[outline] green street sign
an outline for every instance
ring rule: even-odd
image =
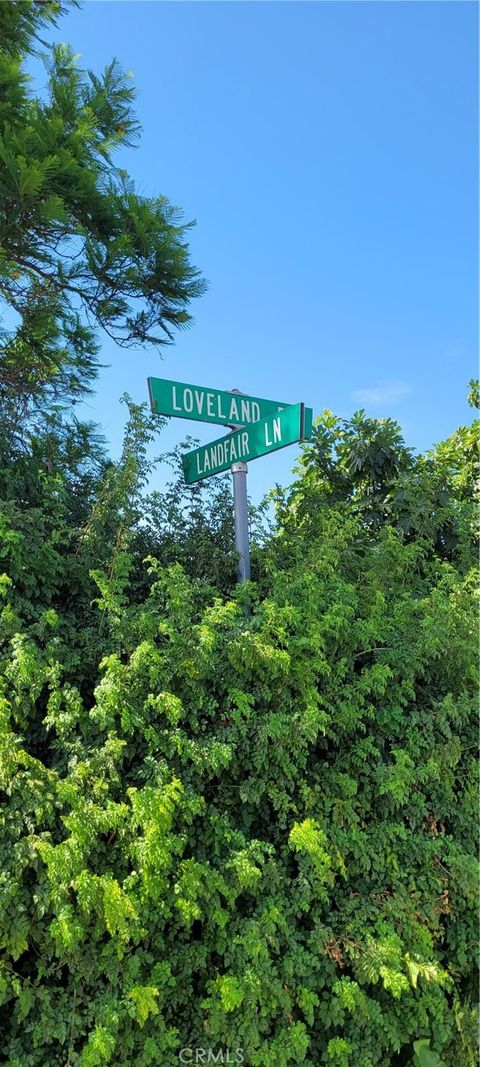
[[[252,424],[287,407],[286,404],[260,398],[150,377],[148,383],[151,408],[154,413],[210,423],[241,426]]]
[[[185,480],[188,485],[201,479],[227,470],[233,463],[246,462],[310,437],[312,432],[313,410],[297,403],[257,421],[252,425],[236,431],[206,445],[193,450],[182,457]]]

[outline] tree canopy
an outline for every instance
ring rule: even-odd
[[[0,294],[9,310],[3,324],[0,370],[0,398],[19,433],[32,413],[48,404],[76,401],[92,384],[98,365],[98,327],[122,346],[152,345],[160,347],[171,342],[175,331],[190,322],[189,303],[205,289],[198,271],[191,265],[186,239],[189,226],[181,222],[181,212],[164,196],[140,197],[126,171],[117,168],[114,161],[118,148],[136,144],[139,128],[132,109],[135,89],[115,61],[100,75],[82,69],[69,46],[41,44],[39,37],[46,24],[55,22],[65,5],[29,2],[0,4]],[[41,51],[47,72],[47,85],[42,95],[33,93],[24,60],[35,49]]]

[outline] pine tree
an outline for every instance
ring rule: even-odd
[[[186,238],[189,225],[181,222],[181,212],[164,197],[140,197],[127,173],[114,165],[115,150],[137,143],[139,128],[132,110],[134,88],[114,60],[101,75],[82,70],[69,46],[47,44],[40,36],[71,4],[23,2],[0,4],[0,292],[6,314],[0,328],[0,407],[4,426],[14,427],[21,435],[38,412],[57,410],[87,393],[97,374],[99,348],[98,327],[122,347],[162,346],[171,342],[176,329],[190,322],[189,302],[204,291],[204,283],[190,261]],[[41,96],[34,93],[24,65],[31,54],[40,54],[48,72],[46,91]]]

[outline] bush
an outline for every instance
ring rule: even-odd
[[[436,523],[413,537],[388,515],[370,522],[363,488],[331,501],[306,449],[303,473],[279,513],[277,534],[262,551],[261,585],[245,585],[226,597],[177,564],[165,566],[151,558],[143,569],[144,598],[133,592],[129,575],[140,567],[132,541],[122,542],[111,565],[94,573],[102,659],[88,688],[74,681],[83,674],[62,634],[62,610],[54,595],[33,622],[18,624],[18,608],[9,578],[4,578],[2,746],[3,833],[1,930],[4,953],[1,988],[4,1053],[10,1065],[178,1064],[180,1049],[204,1049],[260,1067],[290,1065],[472,1067],[474,1059],[475,952],[477,876],[474,848],[476,815],[475,586],[470,560],[470,500],[447,470],[443,448],[443,477],[458,539],[448,553],[439,547]],[[391,508],[395,470],[382,498],[375,493],[375,512]]]

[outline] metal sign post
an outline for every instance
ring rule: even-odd
[[[188,485],[231,469],[233,482],[235,543],[239,559],[238,568],[238,582],[242,583],[250,579],[249,530],[247,491],[247,459],[251,460],[300,441],[308,440],[312,434],[313,411],[302,403],[290,405],[246,395],[236,388],[228,392],[149,377],[148,384],[152,411],[158,414],[225,425],[232,432],[208,444],[200,446],[181,456],[185,480]]]
[[[247,476],[248,467],[246,462],[233,462],[231,466],[233,488],[235,545],[238,556],[237,573],[237,580],[240,585],[250,578],[249,528],[248,519]],[[233,433],[243,427],[236,424],[232,424],[231,429]],[[240,389],[231,389],[233,395],[242,396]]]
[[[247,487],[247,463],[239,462],[231,465],[233,484],[235,539],[235,545],[239,558],[237,570],[238,583],[242,583],[250,579],[250,565],[249,542]]]

